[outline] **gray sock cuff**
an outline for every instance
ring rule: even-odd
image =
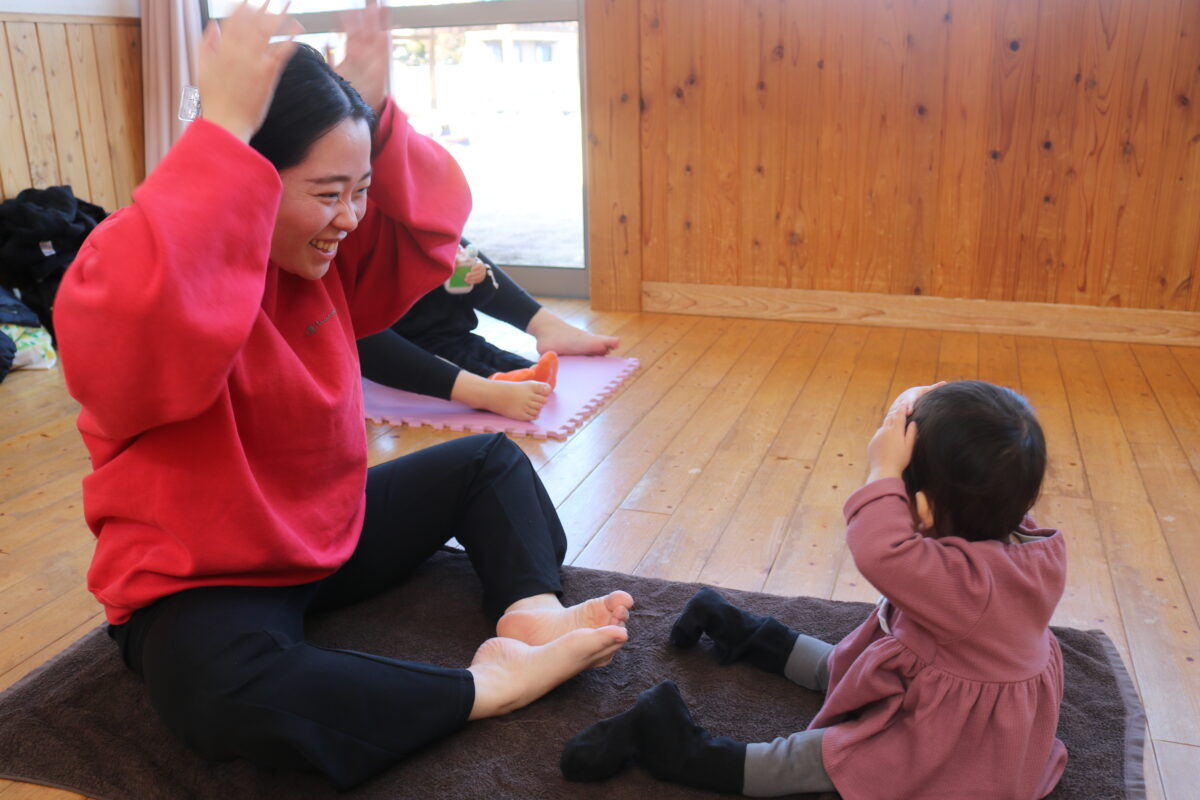
[[[784,675],[794,683],[815,691],[824,691],[828,688],[829,676],[828,659],[835,646],[810,636],[799,634],[785,665]]]
[[[742,794],[752,797],[770,797],[802,793],[834,791],[834,786],[823,766],[822,745],[825,728],[794,733],[787,737],[778,737],[771,742],[747,744],[746,751]]]

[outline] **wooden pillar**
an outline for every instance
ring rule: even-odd
[[[638,311],[641,307],[641,234],[640,57],[639,36],[640,0],[584,0],[584,104],[585,110],[588,242],[591,306],[600,310]]]

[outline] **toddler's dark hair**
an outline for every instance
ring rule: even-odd
[[[316,49],[300,42],[282,73],[264,123],[248,143],[266,158],[279,170],[294,166],[304,160],[313,144],[322,136],[348,118],[366,120],[373,134],[377,123],[376,114],[352,86],[335,72]]]
[[[1046,454],[1044,435],[1031,407],[1023,397],[1008,389],[979,381],[958,381],[936,388],[918,399],[910,418],[917,423],[917,438],[911,462],[902,475],[910,497],[923,490],[933,506],[937,536],[956,536],[975,541],[1006,538],[1019,524],[1038,497],[1045,470]]]

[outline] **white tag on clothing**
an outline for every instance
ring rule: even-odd
[[[49,257],[56,254],[56,250],[53,245],[52,241],[49,240],[39,241],[39,247],[44,257]]]

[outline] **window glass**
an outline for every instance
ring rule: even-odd
[[[507,264],[580,267],[584,266],[582,156],[578,38],[578,23],[571,22],[494,25],[481,27],[394,30],[393,93],[416,129],[435,138],[455,157],[467,176],[473,195],[473,212],[463,233],[496,261]]]
[[[364,7],[364,0],[291,0],[289,12],[294,14],[344,10]],[[387,0],[383,4],[389,7],[403,7],[448,5],[466,2],[502,2],[506,0]],[[207,0],[208,4],[209,16],[218,18],[226,16],[239,4],[241,0]],[[277,11],[282,8],[284,0],[271,0],[271,9]]]

